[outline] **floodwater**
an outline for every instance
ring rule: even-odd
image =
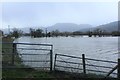
[[[60,54],[64,54],[77,56],[78,56],[78,57],[83,55],[81,54],[85,54],[85,56],[91,58],[100,59],[109,60],[116,61],[118,57],[118,38],[116,37],[89,37],[86,36],[82,37],[58,37],[42,38],[36,38],[26,37],[22,37],[14,41],[17,42],[33,43],[39,43],[52,44],[53,46],[54,54],[58,53]]]

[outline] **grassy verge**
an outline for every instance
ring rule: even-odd
[[[12,55],[11,56],[12,52],[12,44],[8,44],[4,44],[3,43],[10,42],[12,43],[13,41],[13,39],[11,38],[3,38],[2,41],[3,42],[2,44],[2,52],[3,56],[2,57],[2,61],[6,62],[5,63],[4,62],[2,66],[5,67],[3,65],[6,64],[5,66],[8,64],[10,64]],[[9,48],[9,49],[8,50],[8,48]],[[10,50],[10,48],[11,48],[11,49]],[[8,54],[10,55],[7,55]]]
[[[48,73],[50,72],[40,71],[29,69],[4,69],[3,76],[3,78],[53,78],[55,77],[51,75],[53,74]]]

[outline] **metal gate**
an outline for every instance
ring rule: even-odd
[[[44,70],[48,70],[52,71],[52,66],[53,56],[52,58],[53,54],[53,45],[49,44],[41,44],[25,43],[3,43],[3,45],[5,44],[9,46],[5,46],[4,45],[2,54],[3,58],[3,61],[2,59],[3,64],[3,68],[31,68]],[[7,58],[7,57],[10,59],[4,59],[4,57]],[[6,66],[7,65],[9,66]]]

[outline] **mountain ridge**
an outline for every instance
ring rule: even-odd
[[[90,31],[95,31],[93,30],[98,29],[105,30],[107,32],[119,31],[118,30],[118,26],[119,28],[118,24],[120,24],[120,21],[116,21],[112,22],[100,25],[93,28],[89,28],[78,30],[83,32]]]
[[[20,29],[25,33],[29,33],[30,29],[29,31],[30,28],[36,29],[40,28],[41,29],[45,32],[46,28],[48,32],[50,32],[54,30],[59,30],[61,32],[66,32],[64,31],[68,32],[81,31],[81,32],[92,31],[99,28],[100,29],[105,30],[107,32],[118,31],[118,24],[120,24],[120,21],[115,21],[113,22],[109,22],[111,23],[104,24],[94,27],[92,25],[88,24],[82,24],[68,23],[57,23],[51,26],[46,27],[42,27],[38,26],[34,27],[18,28],[19,29]],[[8,34],[8,29],[7,29],[2,30],[6,33],[7,32]]]
[[[61,32],[65,32],[65,31],[69,32],[73,32],[78,30],[81,29],[88,28],[92,27],[92,25],[86,24],[78,24],[80,25],[73,23],[57,23],[51,26],[47,27],[48,31],[59,30]]]

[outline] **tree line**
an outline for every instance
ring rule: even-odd
[[[15,28],[14,28],[12,32],[10,32],[9,36],[13,37],[18,38],[21,36],[30,36],[34,38],[39,37],[53,37],[64,36],[68,37],[69,36],[82,36],[86,35],[90,37],[95,36],[93,37],[97,37],[98,35],[98,37],[111,36],[120,36],[120,31],[107,32],[107,31],[99,29],[96,29],[92,31],[81,32],[81,31],[67,32],[61,32],[58,30],[54,30],[50,32],[47,32],[47,30],[45,31],[39,28],[37,29],[30,28],[29,31],[29,33],[23,33],[23,31],[19,29]]]

